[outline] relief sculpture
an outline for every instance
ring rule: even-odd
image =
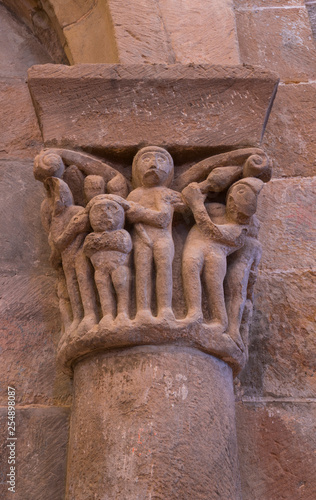
[[[177,331],[176,340],[182,341],[196,334],[196,341],[203,345],[205,334],[213,346],[220,345],[223,339],[242,353],[247,354],[248,333],[253,305],[253,292],[261,251],[258,235],[259,225],[256,215],[258,194],[271,175],[271,163],[263,151],[255,148],[242,149],[212,156],[190,166],[176,175],[172,156],[166,149],[156,146],[148,146],[139,150],[133,159],[130,182],[127,174],[88,154],[60,149],[43,150],[35,159],[34,176],[44,184],[47,195],[41,206],[42,222],[47,233],[51,251],[51,262],[58,272],[58,294],[63,327],[62,346],[77,339],[101,337],[104,330],[110,339],[112,332],[122,335],[144,325],[158,334],[159,326],[166,331]],[[181,221],[182,239],[175,238],[175,220]],[[175,314],[174,301],[185,304],[180,314]],[[223,358],[225,348],[218,347],[218,351]],[[182,266],[174,266],[175,255]],[[179,296],[172,296],[175,288]]]

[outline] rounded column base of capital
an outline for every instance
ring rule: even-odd
[[[238,467],[232,370],[225,362],[194,349],[175,347],[153,347],[149,346],[96,354],[77,363],[74,372],[74,401],[72,414],[68,457],[67,500],[95,500],[204,499],[239,500],[241,496]]]

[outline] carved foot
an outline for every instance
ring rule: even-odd
[[[77,330],[78,334],[78,335],[82,335],[88,331],[95,326],[98,322],[97,318],[95,314],[90,314],[85,316],[79,325]]]
[[[144,309],[139,311],[138,311],[135,318],[135,322],[140,323],[152,323],[154,320],[155,319],[152,314],[150,310],[146,309]]]
[[[175,321],[175,317],[173,312],[171,308],[162,308],[159,312],[157,318],[160,320]]]
[[[103,328],[109,328],[112,324],[114,320],[113,321],[113,316],[110,314],[106,314],[101,320],[99,323],[100,327]]]
[[[199,310],[189,310],[187,316],[182,320],[185,324],[198,323],[202,323],[203,321],[203,315],[201,311]]]
[[[221,335],[219,334],[224,334],[226,329],[226,325],[218,321],[212,321],[206,324],[215,334]]]
[[[245,350],[245,346],[240,334],[238,330],[231,330],[226,332],[227,334],[236,344],[244,353]]]
[[[129,323],[131,321],[129,317],[125,312],[122,312],[118,314],[114,321],[115,325],[125,325]]]
[[[77,318],[73,320],[70,326],[65,333],[66,336],[71,334],[76,331],[81,321],[82,320]]]

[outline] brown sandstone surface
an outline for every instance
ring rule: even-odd
[[[310,21],[305,7],[297,8],[282,8],[274,10],[269,8],[257,9],[253,8],[244,10],[236,9],[236,19],[240,51],[241,62],[248,64],[256,64],[271,70],[277,71],[281,79],[286,82],[292,83],[314,79],[315,73],[316,49],[311,30]]]
[[[246,66],[231,67],[180,65],[127,66],[109,65],[81,65],[70,68],[56,65],[30,68],[28,81],[46,146],[80,147],[92,150],[116,150],[149,144],[158,144],[177,150],[181,148],[193,148],[232,147],[246,145],[257,145],[260,141],[264,121],[277,78],[275,74]],[[117,133],[118,127],[123,130],[121,134]],[[47,94],[47,84],[51,90]]]
[[[241,378],[246,401],[238,404],[237,419],[239,430],[238,441],[244,500],[302,499],[314,500],[316,493],[314,473],[315,465],[315,380],[314,318],[311,313],[314,303],[312,288],[314,281],[309,268],[312,262],[310,234],[310,216],[313,202],[310,192],[311,175],[315,172],[314,107],[315,85],[307,79],[314,79],[315,50],[312,45],[308,20],[303,10],[254,12],[256,7],[284,7],[305,5],[299,0],[255,0],[235,0],[235,5],[253,9],[251,13],[240,11],[238,32],[243,60],[280,71],[287,84],[280,86],[264,140],[265,148],[275,160],[275,176],[291,178],[266,186],[266,204],[263,211],[261,237],[264,246],[263,255],[269,271],[263,265],[257,286],[256,309],[251,339],[249,364]],[[69,403],[69,381],[62,375],[56,375],[55,350],[58,334],[57,302],[54,296],[54,279],[47,263],[49,249],[39,221],[40,191],[32,179],[30,158],[40,149],[40,135],[24,82],[26,67],[51,60],[35,39],[1,9],[1,21],[6,35],[1,41],[1,94],[6,96],[6,103],[2,107],[4,124],[1,139],[1,153],[8,161],[1,163],[2,203],[1,255],[2,259],[2,297],[1,314],[5,313],[1,347],[5,357],[2,365],[1,381],[16,384],[19,403],[30,406],[18,410],[19,448],[19,490],[15,497],[24,500],[62,500],[65,476],[65,452],[68,428],[67,411],[45,405]],[[76,2],[71,5],[77,16],[72,17],[64,7],[69,40],[73,37],[76,58],[95,48],[88,40],[80,53],[84,34],[93,32],[88,15],[83,19],[81,28],[75,21],[88,11],[79,9],[82,3]],[[1,413],[5,423],[5,392],[1,391]],[[270,399],[270,403],[260,402],[260,397]],[[259,404],[249,402],[250,398],[258,398]],[[174,132],[174,128],[166,129],[170,137]],[[284,250],[284,258],[279,251],[279,243]],[[24,8],[21,2],[16,2],[20,11]],[[282,234],[288,246],[282,244]],[[109,32],[108,48],[112,38]]]
[[[208,498],[239,499],[239,483],[237,467],[233,395],[231,386],[232,372],[225,363],[195,350],[175,347],[147,347],[97,355],[78,363],[75,369],[74,384],[75,395],[72,416],[69,455],[68,500],[85,500],[93,495],[106,500],[122,498],[133,500],[152,498],[204,499]]]
[[[18,500],[63,500],[65,487],[66,457],[69,422],[69,409],[61,407],[18,407],[16,413],[16,424],[18,439],[16,443],[16,493],[7,491],[6,475],[8,471],[7,459],[8,455],[7,442],[7,408],[0,408],[0,421],[1,425],[0,444],[1,451],[0,456],[1,478],[0,495],[3,500],[14,498]]]

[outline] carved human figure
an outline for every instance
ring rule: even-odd
[[[34,176],[43,182],[48,194],[47,198],[43,201],[41,209],[43,223],[49,233],[49,242],[52,250],[51,259],[52,263],[59,271],[58,293],[60,309],[65,331],[77,329],[79,334],[89,330],[98,320],[96,296],[93,281],[93,270],[90,262],[83,250],[83,243],[86,236],[91,229],[88,216],[83,206],[74,206],[73,193],[77,194],[78,199],[82,199],[82,204],[86,204],[94,197],[104,193],[106,184],[111,191],[126,194],[127,185],[123,176],[107,165],[86,155],[65,150],[47,150],[42,152],[35,158],[34,167]],[[76,160],[81,170],[73,164],[66,169],[62,156],[70,163]],[[66,178],[71,182],[72,190],[61,178]],[[72,169],[71,175],[67,177],[66,173]],[[69,312],[69,301],[73,310]],[[102,175],[95,175],[97,171]]]
[[[256,211],[257,197],[263,184],[261,180],[253,178],[245,178],[234,183],[227,192],[226,205],[215,203],[204,204],[207,193],[202,193],[198,183],[192,183],[182,191],[183,198],[192,210],[196,224],[190,231],[184,247],[182,268],[184,289],[188,311],[188,320],[202,320],[201,293],[201,273],[204,272],[209,308],[211,315],[211,325],[220,331],[225,332],[228,325],[228,319],[226,310],[223,284],[227,269],[227,256],[235,252],[244,246],[252,221],[252,217]]]
[[[172,181],[174,170],[172,157],[165,149],[153,146],[142,148],[135,156],[132,168],[132,176],[134,189],[127,198],[131,206],[126,213],[128,221],[134,224],[133,238],[134,254],[136,274],[136,299],[137,311],[136,320],[152,319],[151,305],[152,283],[152,269],[154,264],[156,275],[156,290],[157,314],[158,318],[174,319],[172,308],[172,264],[174,256],[174,245],[171,230],[174,210],[182,209],[184,205],[179,193],[168,188]]]
[[[54,249],[58,251],[60,255],[72,311],[73,320],[70,329],[72,330],[78,327],[81,322],[81,329],[90,327],[97,322],[96,304],[91,273],[88,263],[81,249],[84,240],[89,231],[90,227],[88,217],[83,208],[73,204],[73,196],[67,184],[62,180],[56,177],[52,177],[45,180],[45,185],[52,193],[53,204],[54,208],[52,214],[49,237]]]
[[[116,322],[126,322],[129,318],[130,276],[129,259],[132,248],[132,241],[128,232],[124,228],[125,216],[123,207],[127,208],[129,206],[126,201],[118,196],[104,195],[95,197],[87,206],[86,209],[89,214],[89,220],[94,232],[90,233],[86,238],[84,244],[83,249],[86,255],[90,258],[95,270],[94,278],[98,290],[103,316],[100,324],[106,325],[116,317]],[[112,284],[116,294],[117,308],[116,306],[112,291]]]
[[[244,245],[230,256],[225,281],[225,298],[228,320],[227,334],[239,344],[241,339],[246,349],[248,345],[249,324],[252,316],[254,285],[256,281],[258,269],[262,253],[262,247],[258,239],[258,234],[260,225],[255,215],[254,215],[249,226]]]

